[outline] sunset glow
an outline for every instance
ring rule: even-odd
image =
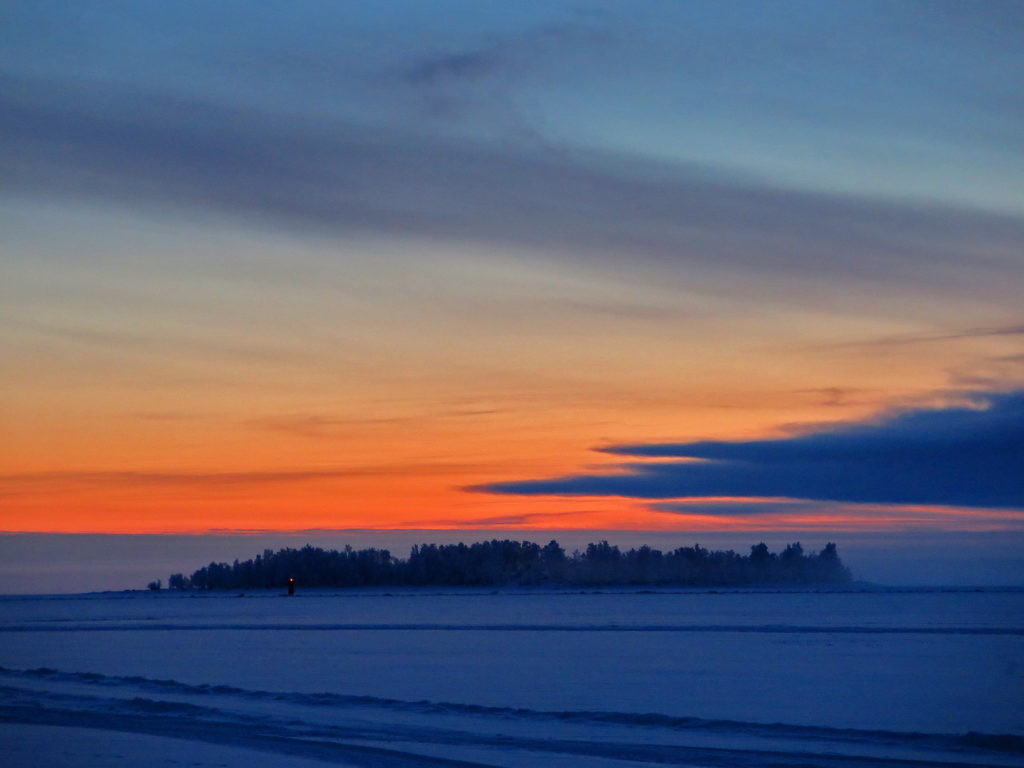
[[[457,10],[397,2],[317,5],[127,4],[116,15],[90,4],[72,5],[76,19],[30,4],[7,10],[0,40],[0,232],[0,529],[6,532],[179,533],[372,529],[725,531],[1001,531],[1024,534],[1024,421],[1024,202],[1019,113],[1024,55],[1017,6],[824,3],[758,14],[732,13],[733,4],[593,4],[457,4]],[[985,465],[957,486],[948,472],[859,499],[820,491],[814,451],[781,491],[731,476],[693,487],[679,462],[725,459],[657,456],[658,446],[721,443],[789,450],[808,434],[828,441],[862,427],[880,447],[905,427],[911,445]],[[967,426],[929,433],[927,425],[958,413]],[[988,413],[993,443],[982,443],[973,413]],[[631,473],[663,482],[656,490],[615,480]]]

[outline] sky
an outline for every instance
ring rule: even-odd
[[[15,550],[22,534],[207,535],[422,531],[531,538],[531,531],[647,532],[675,545],[722,539],[741,549],[757,538],[885,542],[892,552],[944,537],[947,554],[971,536],[1024,545],[1024,86],[1024,6],[1015,2],[226,2],[0,2],[0,529]],[[1024,558],[1017,557],[999,578],[1024,584]]]

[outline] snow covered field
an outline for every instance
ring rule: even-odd
[[[275,592],[246,594],[110,593],[72,596],[0,598],[0,738],[7,766],[304,766],[332,764],[370,766],[481,765],[506,766],[829,766],[927,765],[1024,766],[1024,591],[743,591],[605,589],[601,591],[380,590],[302,593],[290,599]]]

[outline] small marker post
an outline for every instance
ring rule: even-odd
[[[294,578],[289,578],[288,583],[288,596],[294,596],[295,592],[295,582]]]

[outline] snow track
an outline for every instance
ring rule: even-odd
[[[188,631],[245,631],[402,632],[434,631],[439,632],[564,632],[581,633],[614,632],[719,633],[725,632],[767,634],[887,634],[938,635],[995,635],[1024,636],[1024,627],[937,627],[903,626],[881,627],[780,625],[728,625],[598,624],[572,625],[541,624],[357,623],[271,623],[265,622],[243,623],[213,623],[119,622],[115,621],[102,624],[68,623],[57,625],[22,623],[0,624],[0,632],[85,632]]]
[[[343,764],[389,767],[543,764],[544,757],[615,760],[630,763],[688,766],[821,766],[831,768],[889,765],[910,768],[1024,764],[1024,738],[1009,734],[926,734],[681,718],[657,714],[574,711],[559,712],[331,694],[250,690],[221,685],[193,685],[175,681],[45,669],[19,670],[0,668],[0,721],[18,724],[61,726],[153,735],[256,750]],[[490,752],[497,763],[441,757],[438,752],[456,755],[467,751],[477,754]],[[732,747],[707,746],[709,738]]]

